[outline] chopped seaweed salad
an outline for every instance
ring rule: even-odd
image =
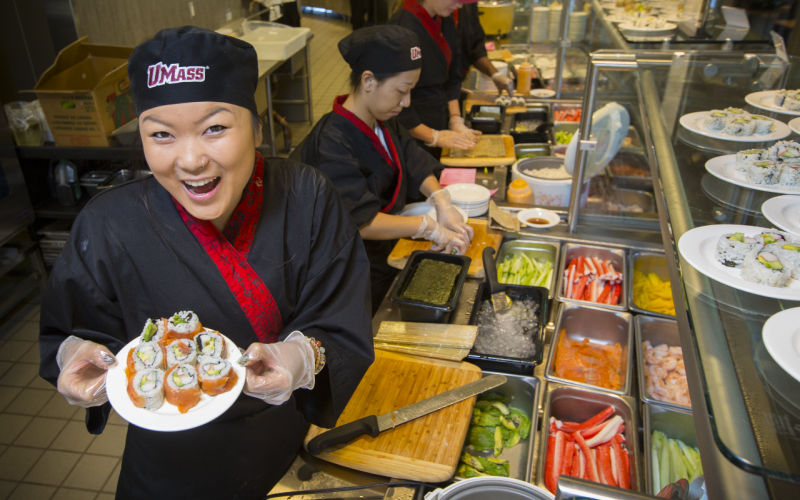
[[[444,305],[449,301],[455,281],[461,272],[461,266],[429,259],[425,259],[420,262],[403,294],[404,298],[428,303],[436,305]]]

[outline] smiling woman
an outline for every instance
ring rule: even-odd
[[[54,384],[69,403],[87,408],[86,426],[91,433],[102,433],[110,410],[106,393],[106,372],[116,361],[113,354],[138,337],[147,318],[169,316],[175,311],[195,311],[205,324],[222,332],[237,345],[249,347],[240,361],[247,367],[243,393],[223,415],[201,427],[174,433],[150,431],[130,425],[117,488],[117,499],[263,498],[291,464],[311,423],[332,428],[374,357],[369,314],[368,262],[358,231],[329,181],[314,168],[278,158],[263,159],[255,152],[262,139],[254,96],[257,79],[257,62],[254,47],[240,40],[190,26],[164,30],[135,49],[128,66],[145,158],[154,175],[109,189],[91,200],[75,221],[69,241],[54,268],[42,303],[40,375]]]

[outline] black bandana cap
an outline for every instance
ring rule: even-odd
[[[356,30],[339,42],[338,47],[339,51],[352,70],[358,73],[362,73],[368,70],[377,75],[391,75],[421,68],[422,64],[419,38],[414,32],[404,27],[395,25],[380,25]]]
[[[258,77],[258,62],[256,52],[252,45],[239,39],[194,26],[183,27],[160,30],[155,37],[137,46],[129,59],[128,71],[136,112],[140,115],[146,110],[165,105],[194,102],[220,102],[237,105],[257,113],[255,94]]]

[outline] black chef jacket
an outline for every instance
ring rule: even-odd
[[[486,36],[480,22],[477,2],[463,5],[459,12],[458,30],[461,41],[461,50],[460,67],[459,72],[463,78],[466,77],[471,65],[483,57],[487,57],[487,51],[485,46]]]
[[[374,358],[369,311],[368,261],[358,232],[328,180],[315,169],[283,159],[269,159],[264,162],[263,201],[259,222],[247,260],[269,290],[279,309],[284,327],[280,339],[296,329],[321,341],[326,350],[327,365],[317,377],[314,390],[297,390],[289,401],[276,407],[242,394],[230,409],[218,419],[196,429],[170,433],[153,432],[130,425],[117,493],[121,499],[261,499],[291,465],[310,423],[332,428]],[[182,220],[169,194],[153,177],[121,185],[91,199],[74,223],[68,243],[54,267],[43,301],[40,328],[41,376],[54,384],[60,372],[55,360],[58,346],[70,335],[103,344],[115,353],[140,334],[147,317],[164,317],[181,310],[194,310],[204,325],[222,332],[244,349],[259,339],[216,266]],[[87,410],[86,425],[92,434],[102,432],[111,406],[107,404]]]
[[[435,130],[447,130],[449,126],[449,112],[447,106],[448,101],[457,100],[460,96],[463,74],[459,74],[460,68],[461,51],[455,24],[452,17],[442,18],[442,33],[450,48],[452,56],[449,69],[444,55],[421,21],[411,13],[401,8],[387,23],[403,26],[415,32],[419,37],[422,55],[422,68],[419,81],[411,92],[411,105],[404,109],[397,118],[400,124],[408,130],[423,124]],[[437,160],[441,152],[440,148],[430,151]]]
[[[380,210],[388,206],[394,196],[398,176],[375,147],[369,137],[348,119],[334,112],[330,112],[322,117],[306,139],[302,153],[303,162],[318,168],[331,180],[356,225],[361,226],[373,219]],[[393,118],[383,123],[394,144],[403,173],[402,181],[394,204],[388,214],[396,214],[403,210],[406,200],[420,197],[419,189],[424,180],[441,164],[419,146],[416,142]],[[389,289],[396,273],[386,262],[396,240],[364,240],[371,266],[372,309],[374,314]]]

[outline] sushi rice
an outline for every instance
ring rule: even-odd
[[[774,120],[770,118],[760,115],[751,115],[751,119],[755,125],[755,135],[764,135],[769,134],[772,129],[774,125]]]
[[[196,348],[199,363],[204,357],[211,356],[227,359],[227,353],[226,342],[224,338],[219,332],[210,329],[206,329],[194,337],[194,341]]]
[[[130,351],[131,352],[128,367],[133,372],[138,372],[145,369],[162,369],[165,367],[164,360],[164,355],[160,345],[156,342],[143,342]]]
[[[166,321],[162,318],[158,319],[148,319],[144,326],[141,334],[142,342],[157,342],[163,338],[166,330]]]
[[[728,120],[731,115],[726,112],[718,110],[713,110],[706,113],[704,120],[704,129],[711,131],[721,131],[725,126]]]
[[[721,133],[736,136],[749,136],[754,134],[756,127],[755,121],[747,117],[738,117],[728,121]]]
[[[129,396],[134,405],[139,408],[143,408],[150,411],[156,411],[162,406],[165,400],[164,379],[164,371],[160,369],[150,368],[138,372],[130,379],[128,387]]]
[[[766,152],[762,149],[752,149],[738,152],[736,155],[736,170],[745,174],[751,163],[759,161],[763,159]]]
[[[782,264],[790,270],[792,278],[796,279],[800,278],[800,245],[787,242],[782,242],[778,243],[773,243],[765,246],[764,250],[777,256]]]
[[[179,339],[171,342],[166,346],[166,352],[167,356],[166,363],[167,367],[171,367],[177,364],[184,363],[192,365],[195,365],[197,361],[197,353],[195,343],[189,340],[183,339]]]
[[[776,162],[765,160],[760,161],[751,163],[747,170],[746,176],[746,180],[755,184],[766,185],[775,185],[779,183],[780,167]]]
[[[756,283],[776,287],[783,287],[787,286],[792,275],[792,272],[787,263],[781,262],[780,258],[774,254],[758,249],[754,249],[745,256],[744,262],[741,275],[742,279]],[[758,258],[770,261],[773,266],[776,262],[781,267],[777,269],[770,268]]]
[[[790,93],[792,94],[787,94],[783,104],[783,107],[787,109],[793,111],[800,111],[800,96],[796,93]]]
[[[751,250],[763,248],[764,244],[754,237],[747,237],[742,233],[729,233],[721,236],[718,242],[716,250],[716,256],[717,260],[727,267],[737,268],[741,268],[744,262],[745,257]]]
[[[179,334],[191,334],[197,331],[200,324],[198,316],[191,311],[180,311],[169,318],[168,325],[168,329]]]
[[[792,187],[800,187],[800,164],[795,164],[785,163],[781,165],[778,184],[783,186]]]

